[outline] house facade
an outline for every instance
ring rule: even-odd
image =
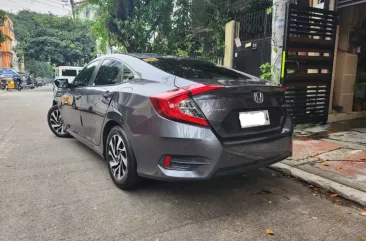
[[[287,88],[286,95],[287,110],[297,116],[297,123],[323,122],[331,122],[352,119],[366,116],[366,0],[293,0],[289,1],[281,0],[274,0],[273,16],[272,27],[265,28],[261,33],[260,38],[243,38],[251,33],[252,28],[245,28],[259,22],[259,26],[263,26],[262,15],[268,18],[269,12],[258,13],[253,22],[247,21],[253,19],[250,13],[226,25],[226,39],[225,62],[226,66],[236,68],[244,65],[262,55],[275,57],[276,61],[272,61],[271,72],[275,73],[277,83]],[[260,47],[261,41],[265,40],[266,29],[272,33],[270,41],[278,44],[268,49]],[[258,68],[263,61],[251,68]],[[254,56],[250,58],[243,56],[250,54]],[[241,47],[236,47],[239,40]],[[246,72],[246,69],[238,69]],[[238,41],[234,41],[236,37]]]
[[[14,55],[13,48],[13,41],[15,40],[13,27],[13,23],[9,17],[5,16],[4,20],[0,20],[0,28],[3,33],[9,37],[6,40],[0,44],[0,55],[1,56],[0,61],[0,67],[1,69],[8,68],[12,68],[14,64],[13,62],[15,54]]]

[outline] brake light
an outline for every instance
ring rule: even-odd
[[[169,91],[150,97],[150,99],[154,108],[158,114],[165,117],[169,119],[185,122],[193,124],[205,126],[209,126],[208,122],[202,113],[194,102],[190,97],[193,96],[220,88],[224,88],[222,86],[197,84],[198,85],[193,85],[184,87]]]

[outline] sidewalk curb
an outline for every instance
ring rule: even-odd
[[[298,178],[304,181],[327,190],[331,192],[336,193],[343,197],[343,198],[351,200],[359,204],[364,207],[366,207],[366,193],[348,186],[341,184],[319,176],[313,174],[299,169],[295,167],[292,167],[286,164],[280,163],[276,163],[269,167],[273,169],[281,172],[286,175],[290,175]]]

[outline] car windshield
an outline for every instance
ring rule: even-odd
[[[168,73],[190,80],[201,83],[212,84],[218,83],[222,84],[226,84],[228,82],[238,82],[254,80],[251,76],[220,66],[214,64],[209,62],[199,60],[191,59],[162,58],[156,58],[152,59],[144,60],[154,66]]]

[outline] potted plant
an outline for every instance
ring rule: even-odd
[[[365,111],[366,111],[366,102],[365,100],[362,104],[362,110]]]
[[[355,98],[354,100],[353,111],[358,112],[362,111],[362,102],[360,98]]]

